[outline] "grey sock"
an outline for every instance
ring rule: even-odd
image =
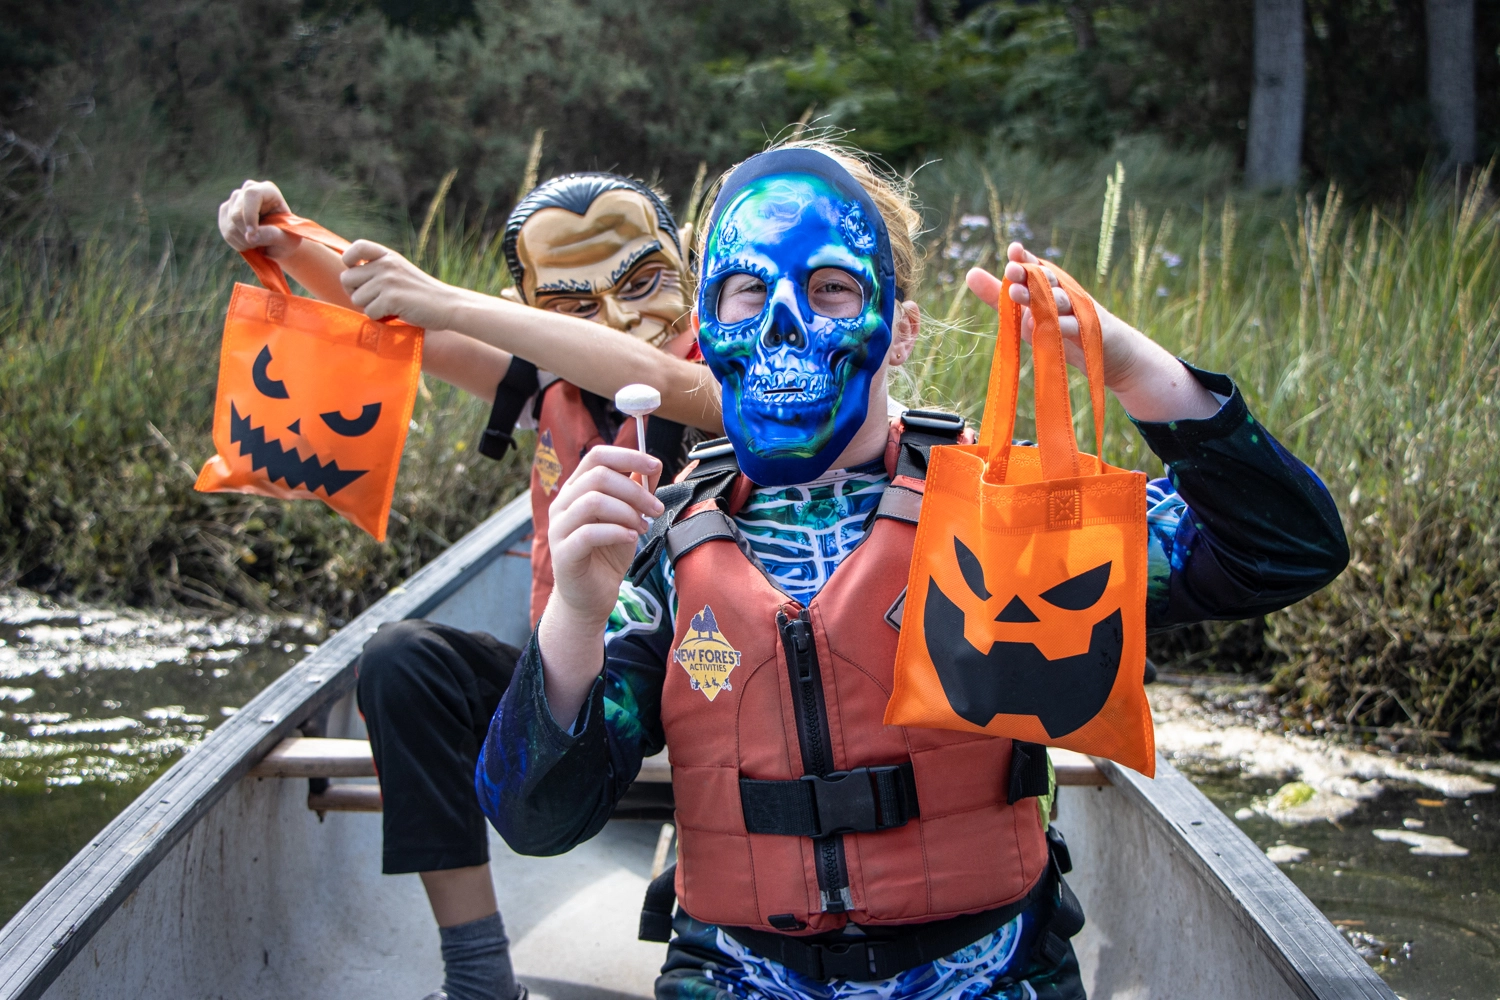
[[[451,1000],[516,1000],[518,990],[511,963],[508,940],[500,913],[451,927],[440,928],[441,950],[445,965],[444,989]]]

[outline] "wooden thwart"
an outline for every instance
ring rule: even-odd
[[[260,762],[251,769],[250,776],[292,778],[374,777],[376,773],[369,740],[299,737],[292,737],[282,741]]]
[[[253,778],[330,778],[373,777],[376,773],[369,742],[365,740],[304,737],[291,737],[283,741],[249,772]],[[375,785],[330,785],[326,790],[309,794],[308,807],[320,811],[351,811],[380,812],[382,807],[379,788]],[[1049,750],[1058,786],[1108,786],[1110,780],[1089,757],[1072,751],[1053,748]],[[671,769],[664,751],[643,760],[636,782],[650,784],[666,784],[671,782]]]
[[[379,786],[368,784],[341,784],[328,786],[324,791],[310,793],[308,799],[308,807],[319,812],[336,811],[359,812],[382,812],[382,799]]]

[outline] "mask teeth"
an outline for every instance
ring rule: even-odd
[[[825,373],[814,373],[800,374],[780,371],[773,374],[759,376],[751,381],[750,386],[752,392],[762,395],[772,394],[790,396],[796,395],[811,396],[820,396],[826,393],[829,385],[829,376]]]

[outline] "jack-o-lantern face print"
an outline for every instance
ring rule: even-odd
[[[1053,739],[1075,731],[1099,714],[1108,700],[1120,666],[1124,639],[1121,607],[1101,607],[1115,569],[1111,560],[1065,577],[1035,594],[990,594],[979,558],[957,537],[953,539],[956,568],[946,593],[936,576],[930,579],[924,610],[924,640],[953,713],[971,724],[984,728],[999,714],[1035,716]],[[1089,636],[1088,647],[1081,652],[1049,658],[1038,643],[1059,636]],[[979,634],[993,637],[987,649],[978,648],[967,636]]]
[[[230,441],[239,446],[240,456],[250,458],[253,470],[264,470],[271,482],[281,481],[290,489],[304,488],[310,492],[321,490],[329,498],[366,474],[368,469],[341,469],[336,457],[320,458],[302,427],[302,416],[283,379],[272,378],[270,371],[274,358],[267,344],[261,348],[252,366],[252,383],[260,399],[248,401],[243,415],[236,400],[231,399]],[[375,429],[383,404],[374,402],[358,406],[359,416],[349,419],[339,410],[316,413],[317,419],[337,436],[347,438],[364,436]],[[294,438],[284,446],[275,424],[289,415],[293,417],[283,427]],[[310,451],[307,458],[300,457],[303,446]]]
[[[242,492],[282,499],[319,499],[381,541],[384,537],[397,471],[411,416],[420,371],[422,332],[412,327],[374,322],[361,314],[324,303],[241,285],[236,286],[225,325],[213,430],[216,453],[204,466],[195,488],[207,492]]]

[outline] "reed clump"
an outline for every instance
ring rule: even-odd
[[[1307,197],[1253,198],[1234,191],[1234,163],[1220,151],[1187,154],[1141,140],[1123,144],[1092,162],[1059,165],[1024,151],[959,152],[917,175],[924,202],[950,211],[931,222],[925,283],[915,293],[927,313],[923,341],[905,372],[908,398],[979,416],[994,338],[994,315],[963,290],[963,273],[975,263],[993,268],[1007,241],[1018,238],[1081,278],[1103,303],[1194,364],[1234,375],[1259,419],[1326,481],[1342,512],[1354,555],[1349,569],[1325,591],[1261,621],[1192,627],[1153,640],[1152,654],[1164,668],[1230,671],[1262,677],[1283,700],[1289,724],[1351,730],[1394,746],[1440,745],[1500,754],[1500,540],[1493,509],[1500,492],[1500,213],[1488,194],[1488,171],[1459,186],[1421,187],[1400,207],[1348,209],[1336,188]],[[134,603],[322,611],[333,622],[352,616],[526,486],[529,441],[499,464],[474,454],[486,407],[431,379],[419,395],[385,547],[318,505],[192,492],[194,472],[207,455],[221,321],[232,281],[250,277],[214,237],[177,249],[160,235],[124,244],[103,235],[69,244],[0,245],[0,582]],[[493,293],[506,283],[497,241],[471,226],[448,231],[442,211],[431,214],[417,259],[446,280]],[[1105,452],[1112,463],[1162,472],[1118,406],[1110,406]],[[1088,418],[1081,390],[1075,396],[1080,427]],[[1030,433],[1028,398],[1017,431]]]
[[[66,247],[29,242],[0,246],[0,584],[16,584],[88,598],[147,604],[314,612],[339,625],[406,577],[525,486],[528,467],[514,452],[498,464],[474,452],[488,410],[484,405],[441,383],[427,379],[417,400],[394,500],[387,544],[381,545],[317,503],[286,503],[257,497],[193,492],[196,471],[213,450],[210,433],[223,316],[234,280],[253,281],[248,270],[215,238],[205,237],[184,250],[160,238],[148,257],[145,238],[127,244],[101,235]],[[473,287],[496,291],[504,281],[498,247],[476,235],[449,236],[439,221],[423,258],[429,267]]]
[[[1350,567],[1328,588],[1293,607],[1255,622],[1195,627],[1155,639],[1152,654],[1168,669],[1205,668],[1261,675],[1282,699],[1290,724],[1350,731],[1392,746],[1440,745],[1500,754],[1500,528],[1494,514],[1500,481],[1500,209],[1489,195],[1489,169],[1455,186],[1420,188],[1402,207],[1347,210],[1337,187],[1293,202],[1202,191],[1201,174],[1176,195],[1163,191],[1149,147],[1124,158],[1126,217],[1112,263],[1089,285],[1101,302],[1189,361],[1234,375],[1259,419],[1324,479],[1339,506],[1354,553]],[[1112,155],[1094,166],[1083,205],[1064,198],[1042,165],[1022,155],[985,167],[1001,186],[997,239],[1019,237],[1075,274],[1096,277],[1101,198],[1119,199]],[[952,225],[944,233],[930,295],[956,297],[913,365],[912,397],[980,416],[993,341],[994,314],[955,292],[984,239],[959,240]],[[940,167],[928,181],[932,202],[979,214],[992,197],[971,161]],[[1160,467],[1117,406],[1109,407],[1108,460],[1159,475]],[[1088,416],[1075,376],[1075,408],[1081,429]],[[1148,178],[1132,197],[1131,177]],[[1027,433],[1027,401],[1017,430]]]

